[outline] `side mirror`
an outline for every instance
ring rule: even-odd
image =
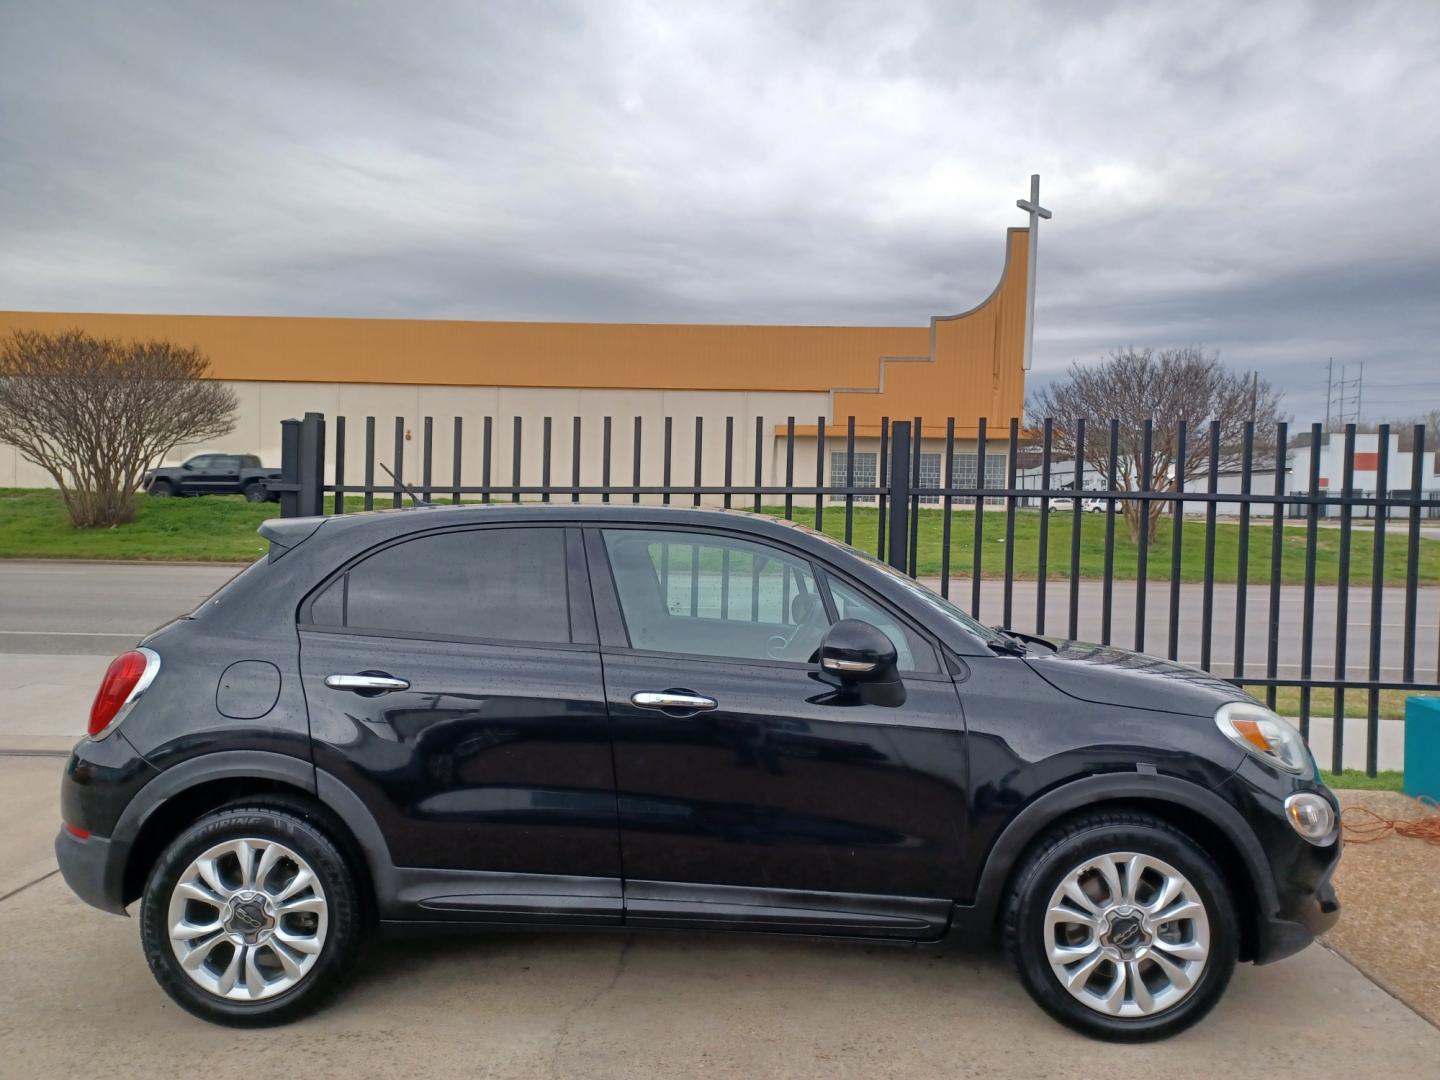
[[[896,646],[886,634],[871,624],[855,619],[844,619],[833,624],[822,639],[819,649],[820,666],[830,682],[855,695],[860,703],[892,707],[903,704],[906,696],[904,686],[898,674]]]
[[[189,460],[181,465],[182,470],[193,470],[194,466]]]

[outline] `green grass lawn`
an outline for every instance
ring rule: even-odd
[[[1381,690],[1378,695],[1378,714],[1382,719],[1399,720],[1404,718],[1405,702],[1414,693],[1398,690]],[[1276,697],[1275,711],[1284,716],[1295,717],[1300,715],[1300,689],[1295,687],[1278,687]],[[1311,716],[1333,716],[1333,690],[1325,687],[1311,690],[1309,712]],[[1344,711],[1347,716],[1365,716],[1368,710],[1368,693],[1360,690],[1351,690],[1344,693]],[[1261,700],[1265,700],[1265,688],[1260,686],[1245,686],[1244,688]]]
[[[1375,777],[1369,777],[1361,770],[1347,769],[1340,773],[1321,770],[1321,781],[1333,789],[1357,789],[1402,792],[1403,788],[1403,771],[1379,771]]]
[[[249,504],[239,495],[176,499],[137,498],[137,516],[127,525],[105,529],[76,529],[70,526],[58,493],[46,490],[0,489],[0,557],[45,557],[107,559],[250,561],[264,553],[266,545],[255,531],[263,520],[278,513],[276,504]]]
[[[1040,512],[1016,511],[1013,561],[1015,578],[1038,578]],[[916,559],[920,575],[939,575],[943,545],[943,510],[921,508]],[[983,516],[982,575],[1002,578],[1005,566],[1006,515],[1003,507],[986,508]],[[1081,518],[1079,577],[1101,578],[1104,570],[1105,515],[1084,513]],[[1205,527],[1203,519],[1186,519],[1181,528],[1181,582],[1199,582],[1205,579]],[[1048,578],[1068,579],[1073,514],[1052,513],[1047,537]],[[974,556],[974,510],[968,509],[953,512],[950,547],[952,575],[970,575]],[[1304,583],[1306,540],[1303,522],[1287,520],[1282,530],[1281,581],[1287,584]],[[1239,525],[1228,522],[1215,525],[1214,581],[1228,584],[1237,581]],[[1271,525],[1252,524],[1249,531],[1248,580],[1253,584],[1267,583],[1271,572]],[[1316,579],[1319,584],[1335,584],[1338,578],[1340,535],[1339,529],[1319,529],[1316,542]],[[1158,536],[1149,546],[1148,579],[1169,581],[1172,551],[1172,521],[1167,517],[1160,522]],[[1388,584],[1404,585],[1408,543],[1402,523],[1387,530],[1385,579]],[[1116,580],[1135,580],[1138,562],[1138,545],[1131,542],[1125,522],[1116,514],[1114,570]],[[1371,578],[1373,533],[1354,529],[1351,534],[1350,579],[1353,584],[1368,584]],[[870,552],[875,552],[878,512],[874,507],[855,507],[852,544]],[[1420,581],[1424,584],[1440,584],[1440,540],[1420,540]],[[823,531],[844,538],[844,506],[828,505],[823,510]],[[813,503],[794,507],[794,519],[813,527],[815,514]],[[781,508],[766,508],[765,513],[782,514]]]
[[[249,504],[238,496],[167,499],[138,498],[136,520],[113,529],[76,530],[69,526],[57,492],[41,489],[0,489],[0,557],[39,557],[215,561],[252,559],[265,551],[255,530],[264,519],[278,514],[278,504]],[[1032,510],[1015,513],[1014,575],[1022,580],[1038,577],[1040,515]],[[985,509],[980,567],[986,576],[1000,577],[1005,569],[1005,514],[1002,507]],[[1105,516],[1088,514],[1081,518],[1079,576],[1096,579],[1103,575]],[[942,510],[921,509],[917,555],[920,575],[941,573]],[[954,511],[950,546],[952,575],[969,575],[973,564],[974,510]],[[1068,578],[1072,516],[1061,512],[1050,516],[1048,576],[1059,579]],[[1181,581],[1198,582],[1204,579],[1204,523],[1187,519],[1182,528]],[[1216,526],[1215,581],[1228,584],[1236,581],[1239,527],[1232,522]],[[1305,546],[1303,523],[1287,521],[1283,535],[1282,582],[1303,583]],[[1266,583],[1270,570],[1271,526],[1256,524],[1249,529],[1249,581]],[[1338,570],[1339,530],[1321,529],[1317,538],[1316,580],[1321,584],[1335,584]],[[1370,581],[1373,533],[1356,530],[1351,537],[1351,582],[1364,585]],[[1117,519],[1114,558],[1116,580],[1134,580],[1138,553],[1122,520]],[[1149,572],[1150,580],[1168,580],[1171,560],[1171,521],[1162,519],[1158,539],[1150,545]],[[1407,550],[1402,524],[1386,535],[1386,583],[1403,584]],[[855,507],[853,543],[864,550],[875,551],[878,514],[876,507]],[[1423,584],[1440,584],[1440,541],[1424,539],[1420,547],[1420,579]],[[828,504],[823,513],[824,531],[843,538],[844,506]],[[794,506],[794,519],[813,526],[815,518],[813,504]],[[359,510],[364,500],[350,496],[347,507]],[[766,513],[781,515],[781,508],[767,508]]]

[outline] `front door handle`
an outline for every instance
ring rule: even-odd
[[[324,680],[327,687],[333,689],[371,695],[408,690],[410,686],[410,681],[380,673],[360,673],[356,674],[332,674]]]
[[[634,706],[647,709],[691,711],[697,712],[715,710],[718,704],[715,699],[685,691],[676,690],[656,691],[641,691],[633,693],[630,700]]]

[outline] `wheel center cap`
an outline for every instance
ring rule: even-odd
[[[257,944],[268,939],[275,929],[276,923],[272,905],[267,896],[253,891],[242,891],[230,899],[222,913],[222,924],[227,932],[237,937],[246,944]]]
[[[1144,914],[1132,908],[1122,906],[1109,914],[1104,936],[1104,942],[1118,950],[1123,956],[1130,957],[1138,950],[1150,944],[1151,935]]]

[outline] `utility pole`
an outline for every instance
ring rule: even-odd
[[[1332,421],[1338,427],[1350,422],[1359,423],[1362,397],[1364,362],[1359,362],[1357,377],[1349,377],[1349,363],[1342,363],[1339,378],[1333,381],[1333,411],[1328,403],[1331,399],[1330,388],[1327,388],[1327,425]]]
[[[1327,442],[1330,428],[1332,395],[1333,383],[1333,355],[1328,359],[1327,378],[1327,388],[1325,422],[1323,431]]]
[[[1256,417],[1258,394],[1258,369],[1252,372],[1252,388],[1250,408],[1250,420],[1252,424],[1256,421]]]

